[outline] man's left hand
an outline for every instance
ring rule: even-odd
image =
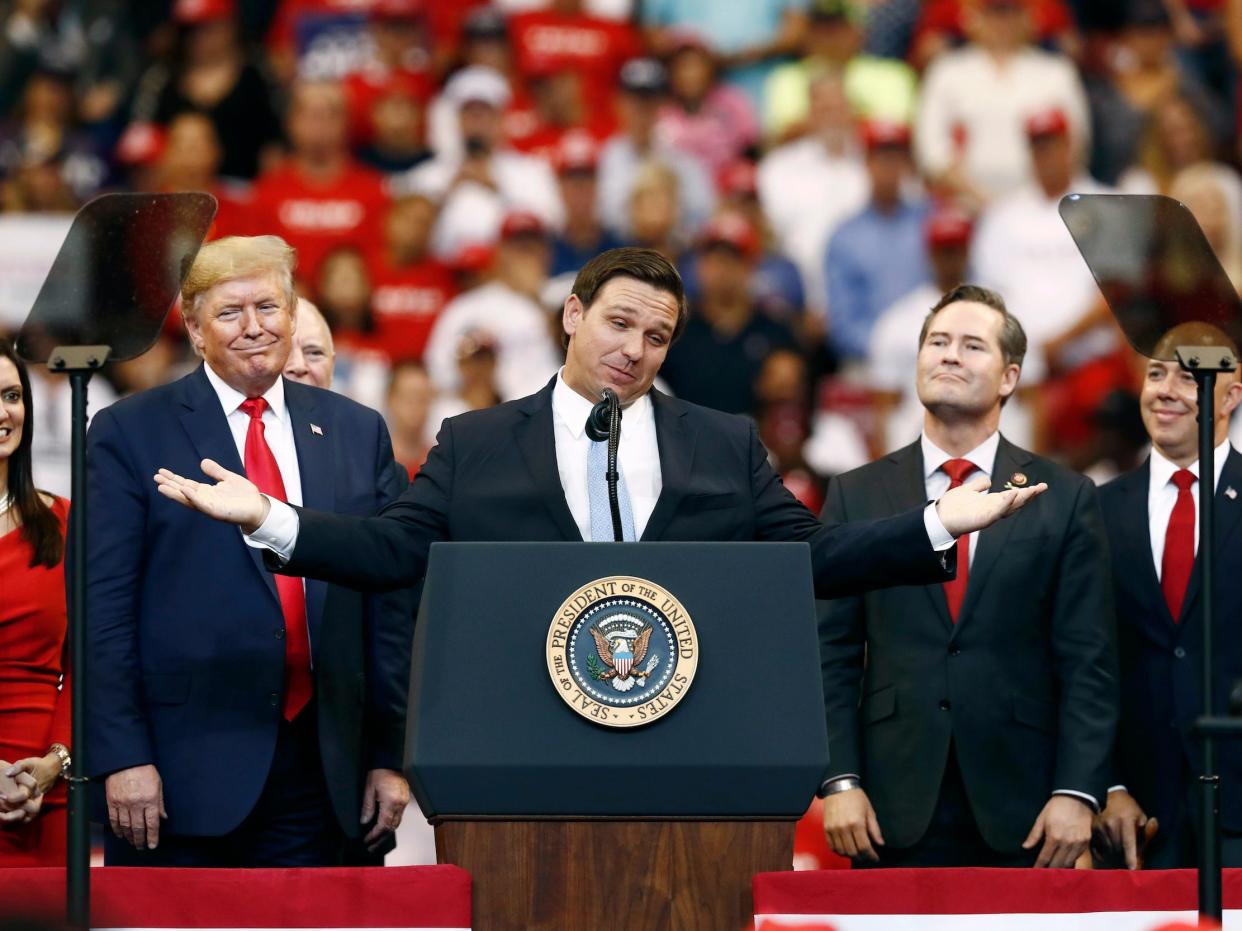
[[[1092,835],[1093,812],[1086,802],[1071,796],[1058,795],[1051,797],[1042,810],[1023,845],[1024,849],[1031,850],[1042,838],[1043,844],[1034,867],[1071,868],[1088,846]]]
[[[984,529],[997,521],[1018,511],[1031,499],[1047,490],[1047,483],[1041,483],[1025,488],[989,493],[990,482],[986,476],[978,475],[942,496],[936,504],[936,513],[947,532],[955,537]]]
[[[365,825],[375,816],[375,823],[363,841],[372,852],[379,846],[385,835],[396,830],[401,822],[404,811],[410,800],[409,786],[405,778],[394,769],[371,769],[367,774],[360,820]]]

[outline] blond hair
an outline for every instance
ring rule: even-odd
[[[181,288],[182,316],[196,318],[205,292],[222,282],[262,274],[274,274],[279,277],[286,297],[286,305],[291,313],[295,310],[296,295],[293,282],[293,272],[296,262],[296,252],[284,239],[273,235],[250,237],[227,237],[208,243],[201,247]]]

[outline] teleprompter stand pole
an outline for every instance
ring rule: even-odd
[[[92,374],[101,368],[111,351],[108,346],[55,347],[48,359],[49,372],[67,374],[70,382],[72,407],[71,494],[73,517],[69,523],[67,547],[71,570],[68,588],[68,608],[71,673],[73,684],[71,713],[73,741],[68,788],[68,812],[66,907],[66,923],[73,928],[88,929],[90,925],[90,850],[88,782],[86,775],[86,727],[85,714],[87,666],[86,657],[86,501],[87,495],[86,460],[87,387]]]
[[[1218,373],[1233,371],[1239,363],[1229,348],[1214,346],[1181,346],[1176,349],[1177,362],[1195,378],[1198,396],[1199,452],[1199,553],[1203,607],[1202,712],[1205,724],[1213,717],[1214,667],[1214,569],[1215,425],[1214,392]],[[1220,779],[1216,764],[1216,729],[1201,726],[1196,728],[1202,742],[1202,772],[1199,778],[1200,844],[1198,871],[1199,914],[1220,923],[1223,914],[1221,848],[1219,813]]]

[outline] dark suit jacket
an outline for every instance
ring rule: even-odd
[[[260,551],[247,546],[236,528],[207,518],[159,495],[151,477],[162,466],[186,475],[200,475],[199,460],[208,457],[239,473],[243,468],[218,399],[202,368],[179,381],[124,399],[96,415],[89,430],[88,624],[91,674],[88,680],[88,761],[92,778],[140,764],[155,764],[162,778],[170,833],[215,836],[235,828],[253,808],[268,773],[280,722],[285,628],[273,578],[264,568]],[[402,769],[412,612],[408,591],[378,598],[308,579],[306,592],[321,751],[329,794],[346,835],[357,836],[364,773],[375,766]],[[285,395],[292,422],[304,502],[311,506],[360,515],[371,515],[398,495],[400,487],[386,428],[377,413],[331,392],[285,381]]]
[[[1016,853],[1053,789],[1077,790],[1104,802],[1107,785],[1107,761],[1117,719],[1116,661],[1107,552],[1094,487],[1087,479],[1001,440],[993,472],[993,490],[1001,490],[1015,472],[1023,472],[1032,484],[1047,480],[1050,489],[1013,516],[980,533],[959,622],[951,622],[942,586],[907,586],[833,602],[821,613],[821,654],[833,773],[859,774],[889,847],[914,845],[928,829],[952,741],[975,819],[985,840],[998,851]],[[826,521],[881,518],[916,505],[925,498],[922,452],[918,442],[831,481],[824,513]]]
[[[1156,816],[1167,830],[1174,829],[1189,775],[1201,773],[1200,745],[1185,730],[1202,709],[1202,601],[1200,595],[1200,561],[1196,559],[1180,618],[1174,624],[1154,569],[1148,514],[1150,460],[1142,467],[1103,486],[1100,501],[1115,560],[1114,582],[1120,657],[1121,719],[1118,733],[1115,782],[1125,785],[1149,816]],[[1224,465],[1216,496],[1216,601],[1214,648],[1217,676],[1213,709],[1220,715],[1228,712],[1230,687],[1242,678],[1242,621],[1237,614],[1242,601],[1242,532],[1238,531],[1242,519],[1242,455],[1231,449]],[[1224,830],[1242,833],[1242,742],[1224,738],[1217,743],[1217,761],[1222,778],[1221,819]]]
[[[361,520],[301,509],[298,539],[291,560],[281,571],[372,589],[411,584],[424,574],[429,546],[436,541],[577,541],[582,539],[565,499],[556,463],[551,382],[539,393],[489,409],[446,420],[434,449],[405,493],[377,517]],[[941,558],[930,548],[920,508],[882,522],[825,528],[783,487],[749,421],[652,392],[663,489],[641,539],[648,541],[809,541],[817,586],[823,594],[842,594],[890,584],[940,581],[948,576]]]

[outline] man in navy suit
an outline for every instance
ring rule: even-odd
[[[326,865],[341,862],[347,839],[362,839],[373,847],[388,843],[410,795],[401,771],[412,613],[408,591],[377,597],[307,579],[273,576],[236,530],[174,505],[154,491],[150,476],[169,462],[189,468],[205,457],[228,463],[282,500],[365,517],[376,512],[401,492],[386,429],[377,413],[337,395],[281,378],[294,330],[293,251],[277,237],[222,240],[202,247],[182,289],[182,312],[191,342],[205,364],[180,381],[138,394],[99,413],[89,430],[90,535],[87,567],[91,664],[87,705],[91,776],[102,781],[110,826],[105,858],[112,864],[233,867]]]
[[[568,351],[565,366],[539,393],[498,406],[447,420],[423,468],[402,497],[376,518],[364,519],[292,507],[258,491],[250,481],[212,461],[201,466],[215,484],[200,483],[168,469],[156,476],[161,494],[242,527],[252,541],[273,550],[268,563],[281,571],[376,590],[413,583],[423,575],[430,545],[437,541],[561,541],[614,539],[603,478],[603,443],[592,441],[583,427],[604,387],[616,392],[625,410],[620,443],[618,494],[625,540],[686,541],[808,541],[818,590],[825,596],[896,584],[943,581],[949,573],[941,554],[952,549],[955,536],[987,525],[1020,507],[1047,486],[987,494],[984,483],[974,481],[930,504],[883,521],[826,527],[791,496],[773,470],[749,420],[673,399],[650,388],[670,345],[684,327],[687,311],[680,277],[667,260],[651,250],[625,248],[605,252],[582,267],[562,313]]]
[[[1202,600],[1198,554],[1198,406],[1195,380],[1177,362],[1152,359],[1146,364],[1140,400],[1141,414],[1152,443],[1151,457],[1138,469],[1103,486],[1099,496],[1113,555],[1120,663],[1121,709],[1112,786],[1096,832],[1134,868],[1138,865],[1136,836],[1153,816],[1159,825],[1143,857],[1147,868],[1194,867],[1197,863],[1198,777],[1201,772],[1201,745],[1186,729],[1202,711]],[[1229,418],[1242,399],[1237,371],[1217,376],[1215,396],[1215,533],[1218,571],[1215,588],[1215,710],[1227,712],[1231,686],[1242,678],[1242,637],[1238,636],[1237,606],[1242,603],[1242,574],[1236,570],[1242,554],[1242,457],[1228,442]],[[1242,867],[1242,742],[1224,738],[1217,742],[1223,865]],[[1179,344],[1228,345],[1238,354],[1230,339],[1215,328],[1183,324],[1164,338],[1153,354],[1170,359]]]

